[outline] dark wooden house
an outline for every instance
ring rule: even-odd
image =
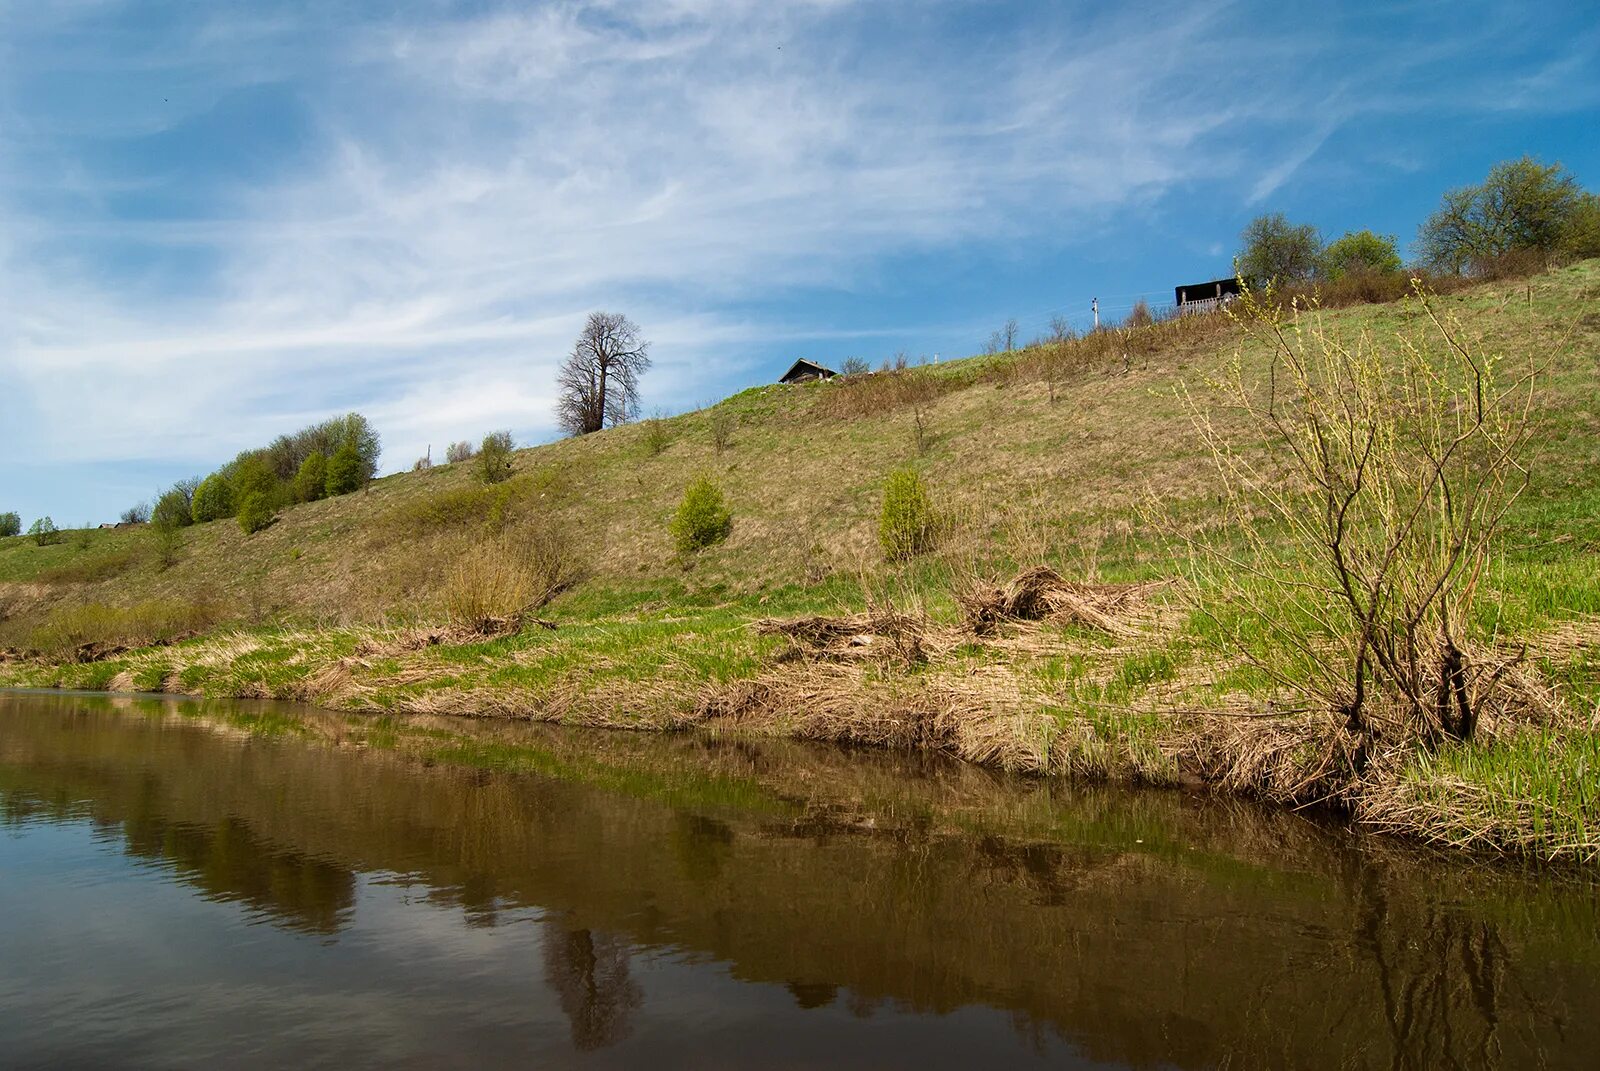
[[[1228,278],[1175,287],[1175,303],[1181,315],[1205,311],[1212,311],[1238,297],[1241,292],[1238,278]]]
[[[834,378],[838,373],[821,365],[805,359],[799,359],[777,382],[784,384],[794,384]]]

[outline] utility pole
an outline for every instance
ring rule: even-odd
[[[1093,317],[1093,329],[1098,331],[1099,327],[1098,306],[1098,297],[1092,299],[1091,306]]]

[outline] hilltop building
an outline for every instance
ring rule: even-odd
[[[838,373],[809,360],[800,359],[777,381],[782,384],[794,384],[834,378]]]
[[[1175,304],[1180,314],[1187,314],[1213,311],[1238,297],[1241,292],[1238,278],[1227,278],[1175,287]]]

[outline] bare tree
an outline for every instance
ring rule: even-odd
[[[624,423],[638,408],[638,379],[651,366],[648,354],[649,343],[641,338],[638,326],[622,314],[595,312],[590,314],[583,330],[558,374],[559,395],[556,408],[559,425],[571,435],[580,435],[598,431],[608,424]]]

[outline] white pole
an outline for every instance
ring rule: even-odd
[[[1091,305],[1093,314],[1093,322],[1094,330],[1098,330],[1099,326],[1098,309],[1098,301],[1097,297],[1092,299]]]

